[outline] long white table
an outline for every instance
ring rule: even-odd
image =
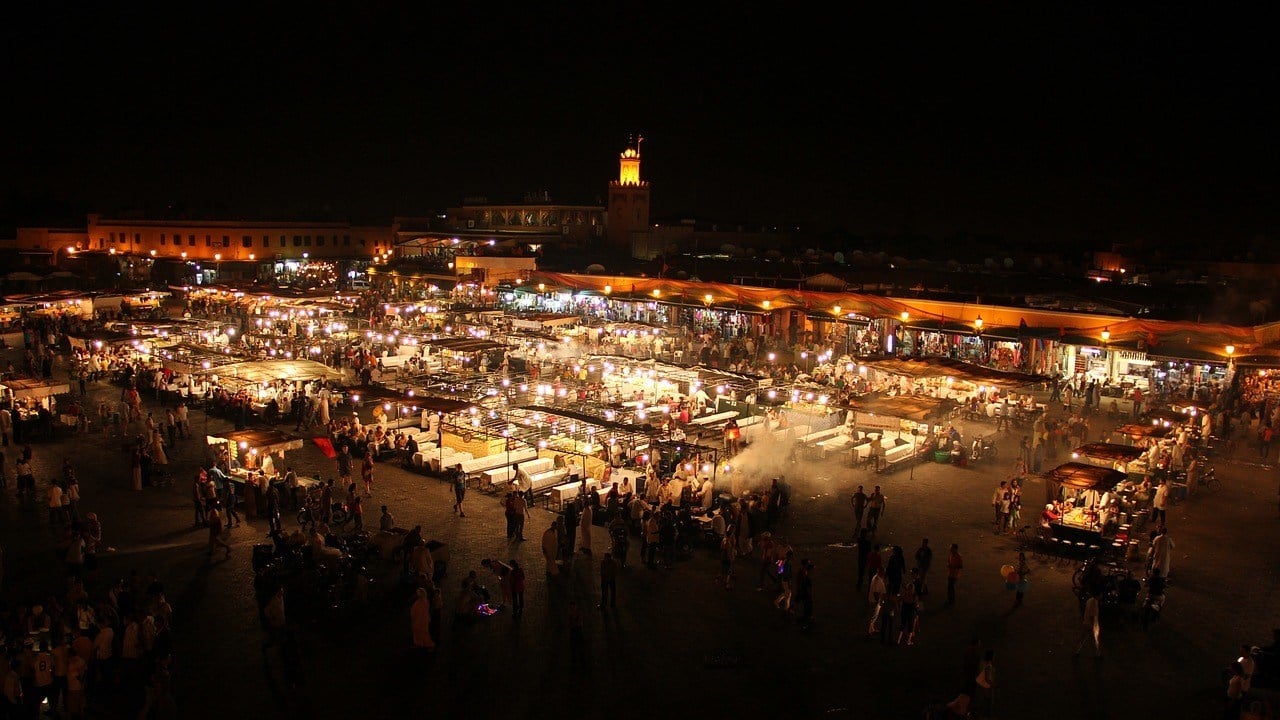
[[[691,419],[689,424],[703,426],[724,422],[737,417],[740,413],[736,411],[726,411],[723,412],[704,415]]]

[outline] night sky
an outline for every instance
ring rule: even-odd
[[[45,9],[5,28],[9,143],[3,158],[0,214],[5,226],[78,218],[86,210],[181,208],[194,215],[341,217],[385,224],[394,215],[426,214],[476,195],[502,202],[544,189],[560,202],[600,204],[629,134],[645,135],[643,175],[652,182],[654,218],[809,225],[858,233],[992,233],[1019,242],[1219,244],[1277,231],[1278,125],[1274,111],[1278,66],[1268,17],[1174,8],[1154,14],[1102,5],[1043,10],[998,4],[969,6],[962,15],[909,4],[895,16],[795,14],[795,5],[729,6],[670,14],[658,7],[611,8],[530,4],[512,13],[447,9],[425,2],[411,15],[390,3],[309,6],[295,14],[176,9],[170,14]]]

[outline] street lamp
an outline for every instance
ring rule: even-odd
[[[769,300],[763,300],[762,305],[763,309],[768,310],[771,308],[771,301]]]
[[[974,323],[974,327],[976,332],[981,333],[984,323],[983,319],[980,315],[976,317]]]
[[[1111,334],[1108,328],[1104,328],[1100,335],[1103,342],[1105,343],[1109,342]]]
[[[833,314],[837,316],[841,315],[842,308],[838,305],[834,305],[832,309]]]
[[[1228,345],[1224,348],[1229,358],[1234,354],[1235,349],[1234,345]]]
[[[910,315],[908,311],[902,311],[900,314],[900,318],[903,323],[905,323],[910,319]]]

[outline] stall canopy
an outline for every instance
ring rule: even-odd
[[[1111,443],[1091,443],[1076,448],[1073,452],[1073,457],[1077,456],[1113,462],[1118,461],[1127,463],[1140,457],[1147,451],[1143,448]]]
[[[955,400],[925,396],[904,395],[900,396],[867,397],[853,402],[849,407],[858,412],[892,417],[919,422],[946,418],[958,404]]]
[[[269,382],[277,380],[310,380],[317,379],[339,381],[344,379],[343,373],[318,362],[307,360],[272,360],[268,361],[249,361],[229,364],[204,370],[207,373],[215,373],[222,378],[233,378],[248,382]]]
[[[0,385],[0,392],[9,391],[14,399],[21,399],[28,398],[39,399],[49,396],[67,393],[71,390],[68,384],[51,383],[43,380],[32,378],[11,378]]]
[[[303,446],[303,440],[279,431],[256,429],[245,429],[226,432],[207,436],[208,445],[223,442],[235,443],[239,448],[254,449],[263,453],[272,453],[298,449]]]
[[[1127,478],[1127,474],[1110,468],[1075,462],[1067,462],[1042,475],[1050,487],[1059,486],[1076,490],[1092,490],[1103,491],[1108,490]]]
[[[1166,437],[1172,432],[1172,429],[1162,424],[1140,423],[1131,423],[1120,427],[1115,430],[1116,434],[1135,437],[1154,438],[1158,439]]]
[[[1047,382],[1050,378],[1040,375],[1002,371],[949,358],[939,357],[904,358],[898,357],[867,358],[863,362],[877,370],[914,378],[937,377],[953,377],[974,383],[1010,387],[1019,387]]]

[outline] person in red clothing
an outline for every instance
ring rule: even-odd
[[[871,552],[868,555],[866,563],[867,577],[875,577],[876,573],[883,567],[883,562],[882,547],[880,543],[875,543]]]

